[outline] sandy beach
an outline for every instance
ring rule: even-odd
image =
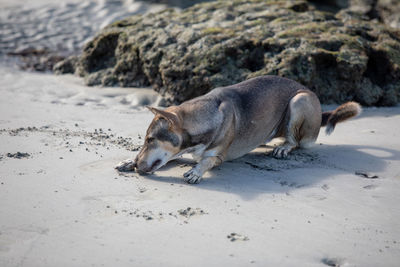
[[[312,149],[296,151],[288,160],[277,160],[265,154],[272,148],[263,147],[233,162],[227,162],[210,172],[198,186],[183,183],[182,174],[190,168],[192,161],[188,158],[173,162],[153,175],[141,176],[135,173],[117,173],[112,167],[121,160],[134,157],[153,115],[137,103],[158,101],[154,93],[145,89],[89,88],[82,85],[78,77],[23,72],[3,67],[1,71],[0,136],[0,202],[0,266],[212,266],[230,265],[279,266],[397,266],[400,256],[399,197],[400,183],[400,144],[399,140],[400,108],[366,108],[361,117],[338,126],[334,133],[328,137],[321,133],[316,145]]]
[[[173,161],[152,175],[142,176],[134,172],[118,173],[113,167],[122,160],[134,158],[143,142],[146,130],[153,116],[143,105],[157,105],[162,98],[149,88],[86,87],[80,78],[70,75],[56,76],[52,74],[26,72],[9,65],[0,64],[0,266],[38,267],[53,266],[372,266],[398,266],[400,261],[400,107],[382,108],[365,108],[360,117],[337,126],[332,135],[327,137],[322,130],[314,148],[295,151],[288,159],[278,160],[269,155],[276,142],[261,147],[241,158],[227,162],[207,173],[200,184],[191,185],[184,183],[182,175],[194,164],[189,156]],[[326,111],[337,106],[322,106]],[[76,42],[76,47],[80,46],[80,36]],[[73,41],[70,49],[75,49]]]

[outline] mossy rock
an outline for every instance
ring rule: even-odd
[[[400,31],[350,12],[340,12],[336,14],[316,10],[305,1],[261,0],[234,0],[202,3],[180,11],[169,9],[156,13],[134,16],[113,23],[100,32],[94,39],[87,44],[76,66],[76,72],[84,78],[90,85],[139,86],[151,86],[163,95],[171,103],[178,103],[203,94],[216,87],[230,85],[259,75],[272,74],[288,77],[298,81],[317,93],[323,103],[339,103],[349,100],[356,100],[365,105],[395,105],[400,98]]]

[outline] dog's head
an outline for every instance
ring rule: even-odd
[[[152,172],[158,169],[164,165],[177,154],[179,153],[182,142],[182,135],[180,129],[180,121],[178,116],[174,113],[169,111],[157,109],[152,107],[147,107],[156,115],[147,130],[146,135],[145,142],[142,148],[138,154],[135,161],[137,170],[140,172]]]

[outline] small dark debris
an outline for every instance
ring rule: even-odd
[[[328,266],[336,267],[340,267],[343,263],[344,262],[340,259],[334,258],[324,258],[320,261],[324,264]]]
[[[233,242],[239,240],[243,241],[247,241],[250,239],[246,236],[245,236],[232,232],[234,233],[232,233],[228,235],[227,236],[228,240],[229,238],[231,242]]]
[[[188,217],[192,216],[196,214],[194,210],[191,209],[191,207],[189,207],[185,209],[178,210],[178,213],[183,216]]]
[[[146,192],[148,190],[145,188],[139,188],[139,192],[142,193]]]
[[[195,215],[201,215],[208,214],[205,211],[199,208],[196,208],[194,209],[190,207],[189,207],[185,209],[181,209],[177,211],[179,215],[183,216],[187,218],[188,218]]]
[[[30,154],[22,152],[19,152],[15,153],[7,153],[7,157],[12,158],[18,158],[16,159],[26,158],[30,156]]]
[[[358,171],[356,171],[355,174],[364,178],[371,179],[376,179],[380,177],[377,175],[373,175],[369,173]]]

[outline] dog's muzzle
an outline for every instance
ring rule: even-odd
[[[155,160],[150,166],[145,162],[136,163],[136,168],[138,172],[143,174],[144,173],[150,173],[157,169],[161,163],[162,161],[159,159]]]

